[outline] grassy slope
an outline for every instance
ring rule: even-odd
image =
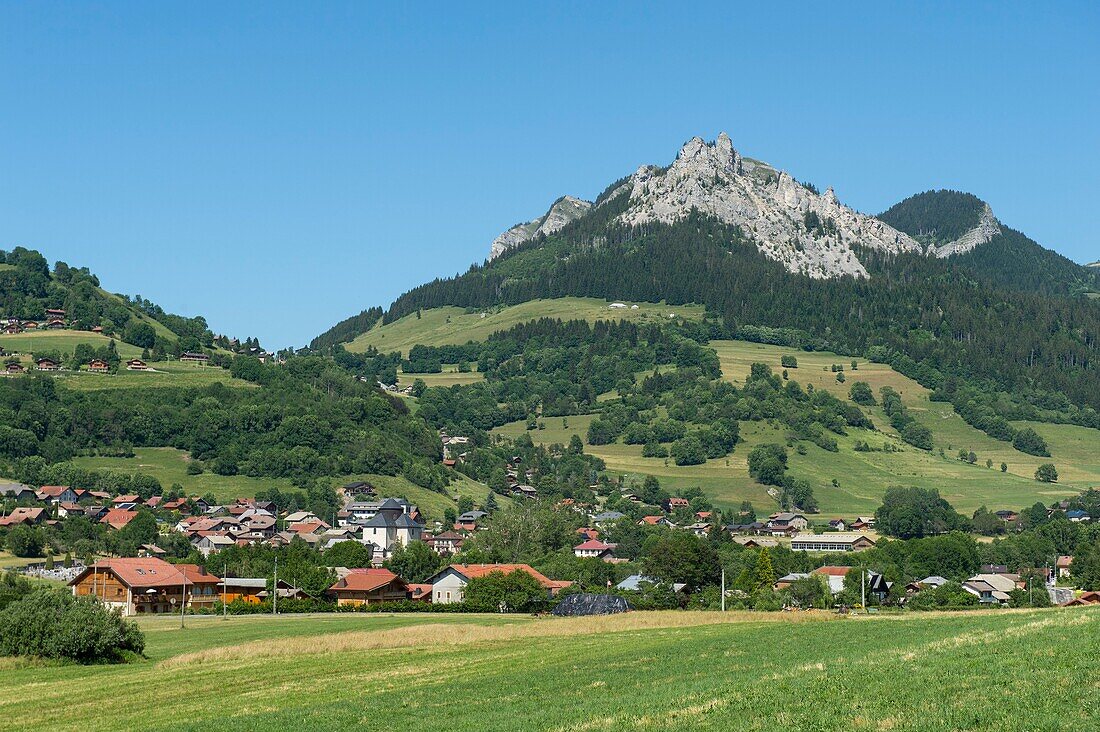
[[[217,366],[205,366],[174,361],[151,363],[149,371],[128,371],[123,368],[116,374],[95,374],[86,372],[70,373],[60,373],[56,376],[68,387],[83,390],[177,387],[205,387],[217,383],[239,388],[258,388],[255,384],[232,377],[228,371]]]
[[[10,335],[0,335],[0,346],[9,352],[17,352],[28,355],[36,351],[59,351],[63,353],[71,353],[79,343],[86,343],[95,348],[106,346],[112,339],[106,336],[88,331],[66,330],[42,330]],[[115,343],[120,357],[124,359],[140,357],[143,349],[116,339]]]
[[[292,489],[294,484],[287,478],[254,478],[242,475],[223,476],[208,472],[198,475],[187,475],[187,453],[171,448],[136,448],[134,458],[96,457],[77,457],[72,462],[83,468],[147,474],[157,478],[167,490],[174,482],[182,485],[189,494],[205,495],[212,492],[219,501],[231,501],[238,497],[252,497],[260,489],[274,487],[284,490]],[[452,498],[414,485],[402,477],[370,475],[357,475],[331,479],[334,486],[340,486],[352,480],[368,480],[378,488],[381,496],[403,496],[416,503],[433,519],[441,519],[445,509],[457,505]],[[485,485],[462,477],[448,486],[451,496],[469,495],[480,505],[485,499],[489,490]]]
[[[738,341],[719,341],[711,344],[718,352],[725,378],[742,384],[753,362],[768,363],[779,374],[782,354],[796,355],[800,367],[789,371],[790,379],[846,397],[852,381],[867,381],[876,392],[884,385],[898,389],[915,417],[932,428],[937,448],[929,453],[901,443],[879,407],[868,409],[879,432],[852,429],[847,437],[838,437],[839,453],[830,453],[808,443],[804,457],[791,450],[791,474],[811,481],[824,515],[848,516],[870,513],[880,505],[883,493],[890,485],[909,484],[936,488],[958,509],[969,512],[984,504],[992,508],[1020,508],[1039,500],[1048,503],[1100,482],[1100,450],[1096,449],[1100,435],[1095,430],[1067,425],[1031,424],[1048,442],[1062,478],[1058,485],[1041,484],[1032,479],[1036,467],[1047,460],[1025,455],[965,424],[949,404],[929,402],[928,390],[885,365],[862,362],[851,372],[850,359],[827,353],[804,353],[778,347]],[[701,466],[679,467],[662,459],[641,457],[641,447],[618,444],[586,447],[587,451],[604,459],[610,472],[639,476],[652,473],[673,490],[699,485],[719,506],[734,506],[747,498],[760,508],[773,505],[764,488],[748,477],[746,459],[751,447],[764,442],[785,442],[785,430],[774,424],[746,422],[741,424],[744,441],[727,460],[712,460]],[[566,443],[574,432],[584,438],[591,416],[567,417],[568,428],[563,427],[561,418],[545,418],[546,429],[532,433],[533,440]],[[888,441],[901,452],[856,452],[853,447],[858,439],[879,447]],[[977,466],[960,462],[953,456],[962,448],[975,451],[979,458]],[[495,430],[514,437],[525,431],[525,423],[517,422]],[[829,368],[832,363],[844,363],[847,381],[840,385]],[[1002,460],[1010,467],[1006,474],[998,470]],[[986,458],[994,461],[993,470],[984,466]],[[942,446],[945,458],[937,453]]]
[[[938,488],[959,510],[971,511],[984,504],[992,508],[1019,508],[1039,500],[1047,503],[1100,483],[1100,432],[1081,427],[1044,424],[1031,425],[1049,442],[1052,458],[1031,457],[965,424],[949,404],[929,402],[928,390],[885,365],[862,361],[856,371],[851,371],[851,358],[829,353],[799,352],[788,348],[736,341],[717,341],[711,344],[719,354],[725,378],[742,384],[753,362],[766,362],[779,374],[781,354],[796,355],[801,367],[789,370],[791,379],[846,397],[852,381],[867,381],[876,392],[887,384],[899,391],[914,416],[933,430],[936,447],[930,454],[905,445],[896,436],[880,408],[867,409],[880,433],[855,430],[839,439],[840,453],[830,453],[808,444],[806,456],[791,452],[791,474],[811,480],[824,513],[846,516],[874,511],[887,487],[902,483]],[[466,314],[462,308],[425,309],[419,319],[412,315],[358,337],[348,349],[361,350],[372,344],[384,351],[403,350],[419,343],[438,345],[482,339],[494,331],[537,317],[580,318],[662,318],[670,311],[701,318],[701,309],[642,304],[638,310],[609,311],[604,300],[566,298],[528,302],[481,318],[479,313]],[[641,446],[611,445],[588,448],[590,452],[604,459],[612,472],[637,475],[654,474],[672,490],[699,485],[720,505],[731,506],[746,498],[764,506],[770,505],[765,489],[747,476],[746,455],[756,443],[785,440],[785,431],[778,425],[746,423],[741,426],[745,440],[728,459],[680,469],[660,459],[641,458]],[[548,428],[532,437],[543,442],[566,442],[574,432],[584,437],[590,416],[570,417],[570,429],[563,429],[559,418],[543,420]],[[403,375],[403,383],[419,377],[431,385],[449,385],[479,378],[476,374],[447,373],[435,375]],[[1053,461],[1060,471],[1059,485],[1039,484],[1032,478],[1039,463]],[[878,445],[889,442],[901,452],[854,452],[856,439]],[[961,448],[978,454],[977,465],[962,463],[954,457]],[[840,385],[829,368],[832,363],[844,364],[846,382]],[[497,432],[514,436],[524,431],[523,422],[501,427]],[[1006,474],[999,471],[1001,461],[1009,466]],[[993,469],[985,468],[986,459],[993,461]]]
[[[1100,720],[1092,661],[1100,650],[1100,609],[840,619],[820,615],[664,613],[638,613],[610,618],[540,619],[499,616],[371,616],[196,618],[181,632],[174,618],[145,620],[150,660],[123,666],[37,666],[8,661],[0,678],[0,715],[11,728],[58,729],[335,729],[390,730],[415,725],[450,730],[761,730],[777,728],[827,730],[1092,729]]]
[[[610,310],[608,301],[589,298],[563,298],[550,300],[538,300],[490,311],[483,318],[481,312],[467,313],[464,308],[446,307],[422,311],[420,319],[414,313],[387,325],[379,325],[347,344],[347,351],[363,352],[371,345],[384,352],[400,351],[405,355],[414,344],[442,345],[463,344],[471,340],[484,340],[491,333],[507,329],[517,324],[544,317],[563,319],[654,321],[667,318],[669,313],[692,318],[702,318],[703,308],[698,306],[668,306],[661,304],[638,303],[638,310],[622,309]]]
[[[423,380],[427,386],[440,386],[447,387],[459,384],[469,384],[478,382],[483,380],[484,376],[475,370],[467,372],[459,372],[456,365],[445,365],[441,373],[398,373],[398,385],[402,387],[411,385],[418,379]]]

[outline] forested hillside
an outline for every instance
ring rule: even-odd
[[[995,287],[1045,295],[1073,296],[1100,289],[1100,272],[1082,266],[1040,245],[1022,233],[1000,224],[998,233],[988,241],[952,258],[953,263],[967,270],[976,278]],[[880,215],[880,219],[922,241],[935,245],[958,239],[977,225],[986,204],[971,194],[945,190],[921,193],[904,200]]]
[[[385,315],[386,323],[422,308],[450,305],[485,308],[497,304],[571,295],[643,301],[696,302],[721,315],[727,334],[745,338],[744,328],[762,326],[784,330],[769,337],[792,346],[895,360],[895,354],[914,362],[907,372],[933,388],[947,375],[987,384],[989,389],[1014,392],[1023,398],[1044,400],[1041,391],[1059,391],[1091,412],[1085,422],[1095,421],[1100,395],[1097,349],[1100,338],[1100,308],[1083,298],[1046,296],[1000,288],[974,277],[971,266],[959,258],[938,259],[917,255],[882,256],[866,251],[861,256],[872,277],[817,280],[788,273],[783,266],[762,256],[740,230],[697,215],[675,225],[653,224],[638,228],[603,226],[595,214],[573,223],[549,240],[522,246],[486,267],[474,266],[464,275],[423,285],[399,297]],[[596,214],[612,215],[617,201],[610,202]]]

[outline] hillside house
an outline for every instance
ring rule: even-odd
[[[791,538],[791,550],[796,551],[821,552],[843,552],[860,551],[875,546],[875,541],[865,534],[845,534],[831,533],[818,535],[800,533]]]
[[[1063,555],[1059,555],[1056,560],[1056,572],[1059,579],[1068,577],[1071,572],[1071,567],[1073,560],[1073,556]]]
[[[298,511],[288,514],[285,518],[285,523],[287,526],[298,523],[315,522],[321,521],[314,513],[307,511]]]
[[[123,528],[131,522],[138,515],[136,511],[120,508],[110,508],[103,516],[100,520],[100,523],[107,524],[111,529],[119,530]]]
[[[131,359],[126,362],[126,370],[135,371],[143,371],[148,369],[146,362],[140,359]]]
[[[592,516],[592,521],[594,525],[599,526],[617,521],[625,517],[625,514],[615,511],[606,511]]]
[[[1081,594],[1066,602],[1062,603],[1062,607],[1072,607],[1096,605],[1100,605],[1100,591],[1089,591]]]
[[[182,362],[188,362],[192,363],[205,364],[209,362],[210,356],[204,353],[192,352],[185,352],[180,355],[179,360]]]
[[[454,528],[457,531],[472,531],[476,530],[480,521],[484,518],[488,516],[488,513],[480,510],[471,510],[459,515],[455,521]]]
[[[597,539],[590,539],[574,547],[574,556],[581,558],[598,558],[603,559],[610,558],[617,544],[611,544],[603,542]]]
[[[799,531],[806,530],[809,526],[809,521],[804,515],[796,513],[786,512],[779,512],[771,515],[767,523],[767,528],[772,529],[795,529]]]
[[[338,606],[368,605],[374,603],[397,601],[408,599],[408,586],[400,577],[386,569],[371,568],[369,569],[353,569],[329,588],[328,593],[335,596]]]
[[[652,515],[648,516],[643,516],[638,525],[662,526],[669,527],[675,527],[675,524],[663,515]]]
[[[19,483],[10,483],[8,484],[0,484],[0,499],[6,500],[25,501],[30,501],[37,500],[37,495],[35,490],[29,486]]]
[[[448,556],[457,553],[461,548],[464,542],[464,538],[459,534],[452,531],[445,531],[437,535],[424,537],[424,542],[438,554],[442,556]]]
[[[235,540],[225,534],[211,533],[206,535],[201,535],[196,539],[192,541],[193,545],[202,556],[207,557],[212,553],[235,545]]]
[[[60,369],[60,365],[54,360],[47,358],[41,358],[36,361],[36,370],[47,372],[57,371]]]
[[[45,508],[37,507],[15,507],[9,515],[0,518],[0,527],[12,527],[18,525],[34,525],[43,523],[48,520],[49,514]]]
[[[95,597],[110,607],[120,609],[123,615],[131,616],[137,614],[179,612],[181,604],[191,602],[192,583],[180,569],[158,558],[116,558],[99,561],[79,573],[69,584],[74,595]]]
[[[66,310],[62,309],[50,308],[44,309],[44,314],[47,319],[60,318],[64,318],[66,315]]]
[[[526,564],[452,564],[425,581],[432,586],[432,604],[445,604],[463,601],[463,590],[472,578],[484,576],[494,572],[509,574],[516,571],[523,571],[534,577],[547,592],[547,597],[550,598],[573,583],[566,581],[551,580]]]
[[[1018,578],[1014,575],[986,573],[973,576],[961,584],[964,590],[978,597],[981,604],[1007,604],[1010,598],[1009,593],[1018,588]]]
[[[9,375],[20,375],[26,373],[26,368],[19,363],[14,362],[8,363],[5,367],[5,373]]]
[[[829,529],[840,532],[844,532],[847,528],[846,524],[843,519],[833,519],[828,522]]]
[[[93,359],[88,365],[87,370],[92,373],[109,373],[110,367],[107,362],[100,359]]]
[[[66,324],[64,320],[59,318],[55,318],[49,320],[46,324],[46,329],[51,330],[61,330],[66,328]]]
[[[663,502],[662,507],[667,512],[671,513],[678,510],[690,508],[690,503],[688,499],[676,497],[670,497]]]

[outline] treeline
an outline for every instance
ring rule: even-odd
[[[383,315],[381,307],[375,306],[363,311],[356,315],[341,321],[312,340],[309,345],[310,350],[322,351],[338,344],[345,343],[353,339],[358,335],[371,329]]]
[[[403,402],[357,380],[326,358],[294,357],[282,366],[264,365],[256,359],[241,356],[232,361],[231,374],[260,384],[260,388],[229,388],[219,383],[203,388],[157,388],[155,400],[146,389],[86,391],[66,389],[47,376],[28,376],[0,382],[0,459],[21,473],[21,461],[39,459],[47,464],[66,461],[80,452],[117,446],[172,447],[190,452],[197,469],[209,469],[220,474],[298,478],[359,473],[402,474],[425,487],[441,490],[446,483],[438,437],[422,421],[411,416]]]
[[[716,376],[719,372],[716,354],[704,346],[708,334],[703,326],[691,323],[641,326],[628,322],[588,322],[541,319],[492,335],[486,342],[460,347],[414,347],[418,358],[436,360],[458,356],[475,357],[479,371],[485,374],[485,382],[467,386],[437,387],[418,390],[419,404],[418,414],[434,427],[446,427],[460,432],[488,429],[531,416],[553,417],[589,413],[597,406],[597,396],[617,388],[628,389],[635,383],[635,374],[664,365],[675,365],[681,368],[703,367]]]

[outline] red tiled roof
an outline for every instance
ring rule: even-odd
[[[387,569],[372,568],[368,569],[353,569],[344,577],[329,588],[333,591],[345,590],[349,591],[368,592],[385,586],[396,580],[404,584],[397,575]]]
[[[842,566],[824,566],[813,570],[812,574],[815,574],[833,576],[838,576],[842,577],[847,575],[852,569],[852,567]]]
[[[644,516],[641,520],[647,524],[656,525],[664,516]]]
[[[101,519],[101,523],[105,523],[115,529],[120,529],[124,527],[138,515],[136,511],[121,509],[115,509],[111,508]]]
[[[56,497],[60,495],[70,487],[68,486],[42,486],[38,492],[43,495],[50,497]]]
[[[575,550],[590,550],[607,551],[612,549],[616,546],[613,544],[608,544],[595,539],[590,539],[574,547]]]
[[[205,584],[215,585],[221,582],[220,578],[205,572],[199,565],[191,564],[179,564],[174,566],[184,574],[191,583],[200,585]]]
[[[300,522],[292,524],[287,528],[288,531],[299,534],[312,533],[316,533],[318,530],[330,528],[328,524],[322,521],[314,521],[310,522]]]
[[[510,574],[516,571],[524,571],[536,579],[543,587],[552,588],[567,586],[572,583],[561,584],[557,581],[551,580],[526,564],[453,564],[448,567],[468,579],[484,576],[494,572],[499,572],[505,574]]]
[[[116,558],[96,562],[92,567],[88,567],[69,583],[74,585],[90,573],[109,571],[115,575],[122,583],[131,588],[171,587],[191,584],[180,570],[163,560],[155,558]]]
[[[432,591],[433,586],[430,584],[422,584],[415,583],[407,585],[411,599],[418,599],[425,596],[430,596]]]

